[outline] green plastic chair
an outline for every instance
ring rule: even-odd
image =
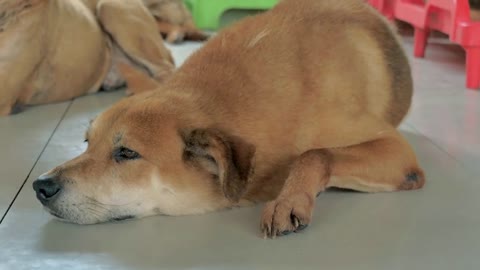
[[[217,30],[220,25],[220,19],[225,12],[229,10],[266,10],[272,8],[280,0],[184,0],[189,9],[191,10],[193,18],[197,26],[202,29]]]

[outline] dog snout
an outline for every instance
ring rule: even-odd
[[[40,202],[44,205],[54,200],[58,195],[61,192],[62,186],[58,178],[54,177],[40,177],[40,178],[33,182],[33,188],[36,193],[36,196]]]

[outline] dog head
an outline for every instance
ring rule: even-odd
[[[199,116],[191,117],[179,110],[178,102],[172,101],[156,104],[138,96],[134,96],[117,104],[93,120],[86,134],[87,149],[84,153],[44,174],[33,183],[33,187],[39,200],[51,214],[65,221],[82,224],[88,224],[146,216],[157,214],[174,215],[196,214],[234,206],[245,192],[248,177],[252,170],[254,148],[240,139],[226,134],[219,130],[192,125],[206,123]]]

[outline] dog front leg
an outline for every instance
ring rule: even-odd
[[[265,207],[262,216],[261,229],[265,237],[274,237],[288,234],[292,232],[304,229],[310,223],[314,207],[316,195],[325,189],[330,175],[330,169],[332,157],[331,153],[327,150],[311,150],[304,153],[294,162],[287,179],[281,191],[276,200],[268,202]]]
[[[312,150],[303,154],[294,162],[289,175],[277,199],[266,204],[262,217],[261,228],[265,236],[272,237],[283,235],[305,228],[311,221],[316,195],[328,187],[336,187],[355,190],[363,192],[383,192],[418,189],[424,186],[425,180],[423,171],[418,164],[414,152],[408,143],[397,130],[393,129],[382,133],[382,137],[359,144],[346,147],[340,147],[322,150]]]
[[[157,23],[158,29],[161,34],[166,36],[166,41],[170,43],[179,43],[183,41],[185,37],[185,32],[182,28],[182,27],[163,21],[157,21]]]

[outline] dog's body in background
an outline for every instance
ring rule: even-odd
[[[161,33],[166,36],[166,40],[171,43],[175,43],[185,40],[202,41],[207,39],[208,35],[197,29],[193,21],[193,18],[182,0],[142,0],[151,13],[157,21],[158,26]]]
[[[189,58],[181,68],[156,91],[134,96],[115,105],[94,120],[86,136],[89,145],[85,153],[41,176],[34,184],[38,198],[49,212],[63,220],[84,224],[159,214],[175,215],[194,214],[267,201],[261,220],[261,229],[266,236],[273,237],[304,229],[311,221],[316,195],[330,186],[368,192],[378,192],[416,189],[424,186],[424,175],[409,144],[396,129],[410,107],[412,92],[412,81],[408,62],[394,33],[387,22],[371,8],[359,0],[286,0],[270,11],[243,21],[222,32]]]
[[[164,45],[153,17],[140,0],[127,0],[123,1],[111,0],[2,0],[0,4],[0,80],[2,84],[0,91],[0,115],[8,115],[21,106],[48,103],[66,100],[82,95],[98,91],[103,85],[105,89],[115,88],[125,83],[120,72],[127,73],[131,70],[137,70],[145,75],[146,79],[161,81],[171,74],[174,68],[173,58]]]

